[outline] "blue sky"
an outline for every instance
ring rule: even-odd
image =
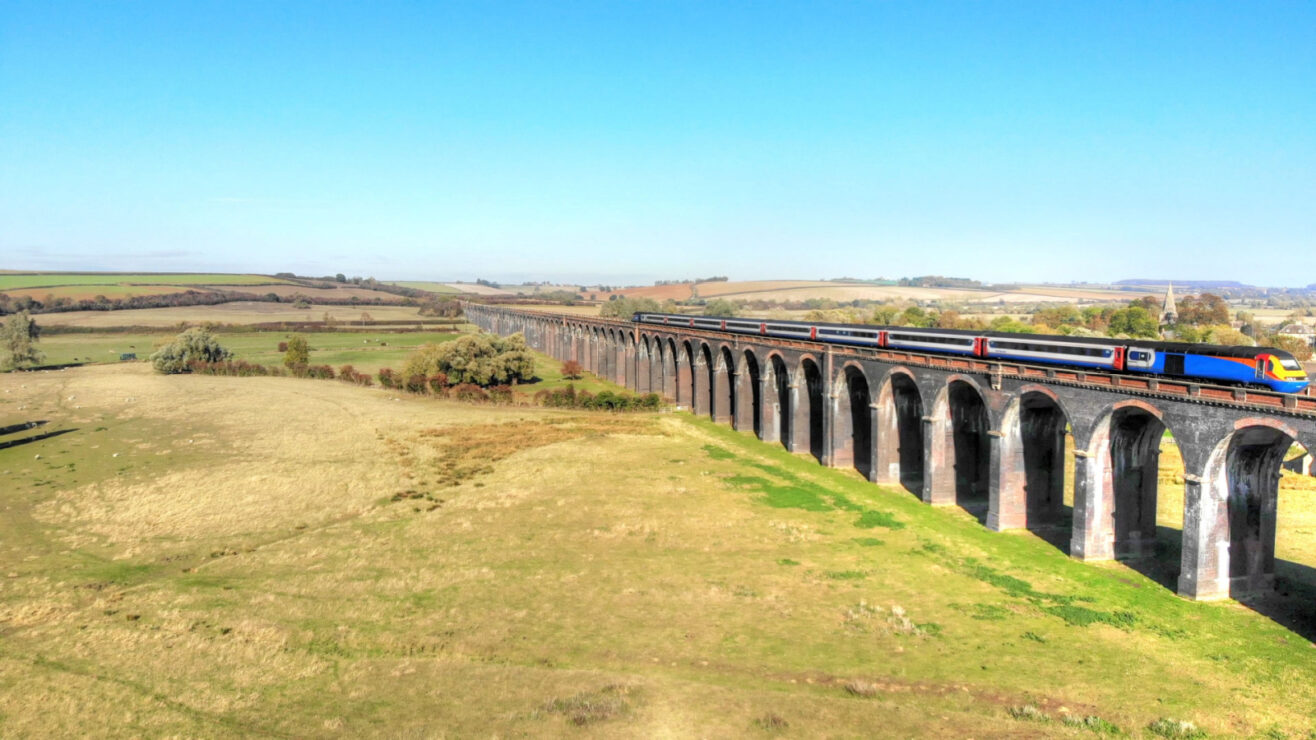
[[[1235,279],[1267,286],[1316,283],[1316,8],[1314,3],[849,2],[349,3],[319,2],[0,2],[0,268],[281,271],[415,278],[636,282],[722,273],[736,279],[960,275],[995,281],[1106,281],[1124,278]]]

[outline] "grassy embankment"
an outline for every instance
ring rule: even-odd
[[[0,450],[0,574],[0,734],[40,736],[81,734],[247,736],[560,734],[738,736],[778,732],[814,736],[1094,736],[1061,720],[1094,715],[1137,736],[1159,718],[1191,719],[1218,736],[1302,736],[1316,706],[1316,665],[1308,642],[1242,606],[1185,602],[1125,566],[1080,564],[1029,534],[993,534],[956,510],[936,509],[687,415],[610,415],[511,407],[473,407],[306,379],[158,377],[139,364],[0,377],[0,426],[44,419],[47,425],[0,437],[11,442],[39,431],[68,433]]]

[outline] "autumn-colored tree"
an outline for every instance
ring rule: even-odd
[[[1292,354],[1297,361],[1304,362],[1310,360],[1313,354],[1312,348],[1307,342],[1300,338],[1292,336],[1276,335],[1267,342],[1276,348],[1285,350]]]
[[[564,379],[580,379],[583,375],[583,368],[579,362],[574,360],[568,360],[562,364],[561,373]]]
[[[1177,302],[1177,324],[1201,325],[1228,324],[1230,317],[1229,305],[1220,296],[1209,293],[1203,293],[1198,297],[1187,296]]]

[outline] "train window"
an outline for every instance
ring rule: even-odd
[[[972,339],[962,339],[940,336],[928,336],[901,334],[892,334],[889,338],[901,341],[912,341],[930,343],[970,346],[972,343]]]
[[[1280,363],[1283,368],[1289,370],[1302,370],[1301,366],[1293,359],[1289,358],[1280,358]]]

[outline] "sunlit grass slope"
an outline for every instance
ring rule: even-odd
[[[1079,564],[1033,536],[991,534],[966,515],[935,508],[683,414],[621,415],[462,405],[328,382],[279,378],[162,377],[130,364],[0,376],[0,429],[31,420],[46,424],[0,435],[0,444],[67,431],[0,451],[0,736],[595,736],[1088,737],[1077,718],[1096,717],[1136,736],[1162,718],[1191,720],[1215,735],[1302,734],[1316,706],[1316,661],[1307,641],[1243,607],[1189,603],[1122,566]]]

